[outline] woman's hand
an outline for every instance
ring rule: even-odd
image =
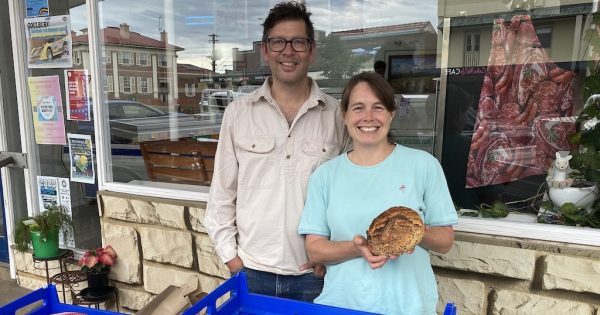
[[[367,261],[369,265],[372,269],[377,269],[382,267],[390,260],[396,259],[398,256],[395,255],[389,256],[382,255],[378,256],[373,255],[369,248],[368,249],[367,241],[364,237],[360,235],[356,235],[353,239],[353,245],[355,250],[358,255],[364,257]]]

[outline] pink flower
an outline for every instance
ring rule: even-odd
[[[112,258],[116,258],[117,257],[117,253],[116,252],[112,247],[111,245],[108,245],[104,248],[104,252],[111,256]]]
[[[86,268],[98,271],[109,267],[113,265],[117,256],[116,251],[109,244],[104,248],[90,249],[86,251],[79,261],[79,265],[84,267],[82,269],[87,272]]]
[[[98,256],[98,261],[103,264],[108,266],[112,266],[114,263],[114,258],[110,255],[107,253],[103,252],[102,254]]]
[[[89,256],[84,255],[80,260],[79,263],[80,265],[84,265],[90,268],[94,267],[98,262],[98,257],[91,255],[87,255]]]

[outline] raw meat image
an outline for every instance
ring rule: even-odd
[[[576,73],[558,67],[549,57],[541,45],[530,18],[527,14],[512,17],[510,24],[501,19],[494,20],[491,49],[486,72],[481,90],[477,115],[468,158],[466,187],[471,188],[509,182],[533,175],[544,174],[559,150],[570,150],[569,137],[575,130],[573,111],[573,84]]]

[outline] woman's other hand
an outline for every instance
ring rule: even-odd
[[[364,257],[367,261],[371,269],[377,269],[383,267],[388,260],[392,260],[397,258],[398,256],[393,255],[389,256],[382,255],[378,256],[373,255],[368,246],[367,240],[361,235],[356,235],[353,239],[353,243],[355,250],[359,256]]]

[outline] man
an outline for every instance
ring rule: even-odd
[[[386,65],[386,64],[384,61],[378,60],[374,63],[374,71],[384,77],[385,77]]]
[[[315,57],[314,29],[305,5],[298,2],[279,3],[271,9],[264,23],[261,49],[264,60],[270,67],[272,75],[259,89],[228,105],[224,114],[215,161],[215,170],[211,187],[205,220],[207,231],[215,245],[216,252],[232,273],[245,270],[250,292],[308,301],[312,301],[321,292],[323,281],[312,272],[313,265],[307,259],[303,237],[296,232],[305,199],[308,178],[318,165],[341,153],[346,138],[337,100],[321,92],[315,81],[307,77],[308,67]]]

